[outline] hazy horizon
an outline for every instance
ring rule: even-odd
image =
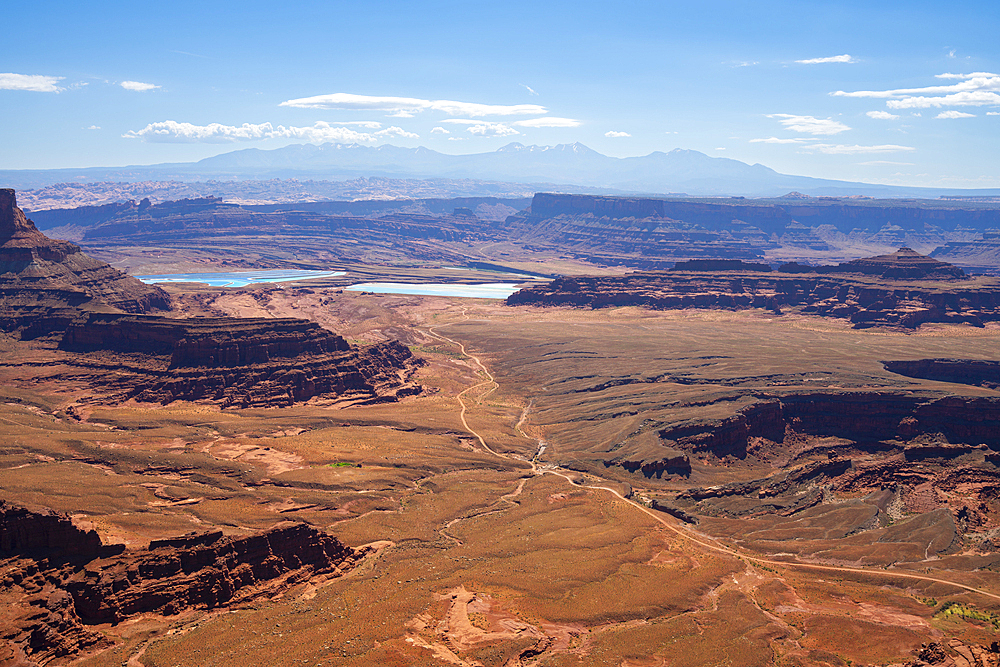
[[[491,152],[511,141],[544,146],[579,142],[614,158],[682,148],[765,166],[785,174],[893,185],[962,188],[1000,187],[1000,167],[993,158],[1000,143],[1000,54],[992,29],[1000,8],[980,1],[956,9],[928,1],[876,7],[861,2],[803,3],[772,1],[749,8],[731,1],[699,6],[642,2],[612,9],[602,3],[421,4],[368,3],[362,10],[316,2],[278,13],[265,3],[179,3],[136,11],[121,3],[61,7],[58,13],[27,5],[10,8],[0,91],[8,121],[1,131],[5,149],[0,169],[57,169],[190,162],[241,148],[272,149],[295,143],[353,143],[428,148],[451,155]]]

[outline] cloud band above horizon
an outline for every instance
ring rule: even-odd
[[[314,143],[356,143],[371,144],[388,137],[419,138],[418,135],[394,126],[374,132],[359,132],[349,128],[320,121],[309,127],[275,126],[268,122],[257,124],[245,123],[240,126],[211,123],[207,125],[197,125],[169,120],[147,124],[143,129],[126,132],[122,137],[153,143],[228,143],[272,139],[297,139]]]
[[[464,115],[473,117],[544,114],[549,112],[544,106],[531,104],[509,105],[496,105],[445,100],[430,100],[415,98],[384,96],[371,96],[346,93],[335,93],[283,101],[279,106],[299,108],[360,111],[364,110],[388,112],[403,115],[410,115],[427,110],[440,111],[450,115]]]

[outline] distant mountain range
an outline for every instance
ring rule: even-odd
[[[822,179],[782,174],[760,164],[751,165],[732,159],[711,157],[694,150],[657,151],[641,157],[617,158],[605,156],[579,143],[540,147],[511,143],[493,152],[451,156],[424,147],[370,146],[330,143],[321,145],[299,144],[271,150],[243,149],[194,162],[108,168],[0,171],[0,187],[31,189],[63,182],[201,181],[208,180],[285,179],[341,180],[368,177],[432,179],[481,179],[538,185],[538,189],[572,192],[577,187],[590,192],[772,197],[795,191],[815,196],[840,196],[861,195],[877,197],[1000,196],[1000,189],[982,190],[901,187]]]

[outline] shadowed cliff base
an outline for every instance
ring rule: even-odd
[[[981,327],[987,322],[1000,321],[1000,280],[991,278],[966,278],[961,270],[904,248],[893,254],[859,260],[833,267],[782,266],[776,273],[744,264],[682,263],[669,272],[640,272],[614,277],[567,277],[522,289],[505,300],[509,306],[531,305],[594,308],[637,306],[659,310],[702,309],[766,309],[780,315],[787,308],[805,314],[849,319],[855,329],[884,326],[914,329],[925,323],[962,323]],[[811,277],[812,271],[824,274]]]
[[[226,536],[217,531],[151,542],[146,549],[126,550],[123,544],[104,546],[95,532],[75,527],[68,516],[49,511],[35,512],[0,501],[0,564],[3,568],[0,596],[5,611],[0,612],[0,638],[6,642],[6,649],[0,647],[0,664],[42,665],[113,645],[95,626],[108,623],[116,624],[144,614],[175,615],[195,609],[214,609],[245,603],[260,597],[273,597],[292,586],[323,577],[337,577],[351,570],[369,550],[348,548],[336,538],[305,524],[288,522],[250,536]]]

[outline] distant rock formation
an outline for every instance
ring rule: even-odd
[[[0,613],[0,665],[40,665],[112,644],[103,634],[87,627],[97,623],[116,623],[141,614],[171,615],[190,609],[213,609],[279,593],[291,586],[317,576],[336,577],[352,569],[366,552],[343,545],[338,539],[305,524],[287,522],[250,536],[228,537],[218,531],[151,542],[146,549],[130,550],[102,545],[96,533],[75,528],[67,516],[49,511],[37,512],[0,502],[0,572],[0,602],[7,611]],[[25,537],[23,528],[30,525],[39,529],[36,537]]]
[[[738,264],[716,260],[679,264],[684,269],[667,272],[638,272],[621,276],[561,278],[522,289],[506,299],[507,305],[571,306],[592,308],[638,306],[662,310],[693,308],[738,310],[760,308],[780,313],[784,307],[798,308],[802,313],[849,319],[855,327],[890,326],[912,329],[929,322],[967,323],[978,327],[989,321],[1000,321],[1000,280],[982,278],[977,282],[958,280],[961,270],[902,248],[898,253],[820,269],[797,264],[783,265],[776,274],[753,268],[736,269]]]
[[[931,256],[940,260],[950,262],[970,270],[986,270],[995,273],[1000,267],[1000,231],[993,230],[983,232],[982,238],[966,242],[952,241],[932,252]]]
[[[948,382],[996,388],[1000,388],[1000,361],[992,360],[958,359],[920,359],[912,360],[882,361],[883,365],[888,371],[906,376]]]
[[[91,313],[70,324],[59,347],[74,354],[66,363],[85,371],[87,382],[108,392],[106,400],[168,403],[176,400],[211,401],[226,407],[282,407],[317,397],[356,402],[384,402],[419,393],[422,387],[410,381],[414,371],[424,363],[396,340],[366,347],[352,347],[340,336],[304,319],[202,318],[184,319],[116,314]]]
[[[910,248],[902,247],[896,252],[891,254],[859,259],[833,266],[808,267],[797,263],[787,264],[777,269],[782,272],[795,273],[813,272],[820,273],[854,273],[878,276],[885,279],[918,280],[962,279],[967,276],[961,268],[918,253]]]
[[[671,271],[719,272],[717,271],[744,271],[769,272],[772,270],[770,265],[766,264],[745,262],[741,260],[713,259],[702,259],[677,262]]]
[[[763,256],[763,247],[756,244],[769,238],[755,227],[734,221],[734,216],[725,221],[725,231],[706,228],[698,219],[707,205],[676,202],[658,199],[539,193],[534,196],[530,209],[506,218],[503,234],[513,241],[532,248],[568,253],[579,259],[600,264],[632,266],[647,269],[669,269],[677,260],[696,259],[756,259]]]
[[[40,232],[16,205],[15,191],[0,188],[0,308],[3,314],[0,320],[0,330],[19,333],[23,337],[29,338],[63,330],[71,319],[82,310],[96,310],[141,313],[170,308],[169,297],[162,289],[148,285],[84,254],[79,247],[69,242],[50,239]]]

